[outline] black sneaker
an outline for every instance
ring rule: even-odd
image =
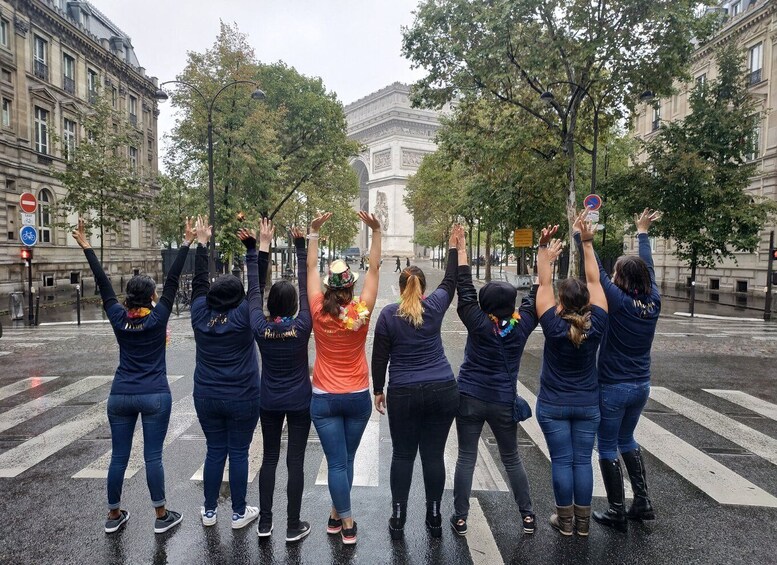
[[[534,513],[529,515],[524,516],[522,520],[523,524],[523,532],[526,534],[534,534],[536,527],[536,522]]]
[[[460,519],[455,516],[451,516],[450,521],[451,526],[455,533],[461,536],[465,536],[467,533],[467,523],[465,519]]]
[[[165,516],[162,518],[156,518],[155,522],[154,533],[159,534],[166,532],[178,524],[182,521],[182,515],[177,512],[167,510]]]
[[[113,533],[117,531],[128,521],[130,516],[128,511],[120,510],[120,516],[115,519],[110,519],[106,520],[104,529],[106,533]]]
[[[341,532],[342,543],[346,545],[351,545],[356,544],[357,538],[357,524],[354,520],[352,528],[345,528],[343,525]]]
[[[334,535],[339,534],[342,529],[342,519],[335,519],[330,516],[328,520],[327,529],[327,534]]]
[[[299,541],[306,537],[310,532],[311,529],[309,523],[304,521],[300,521],[297,527],[293,528],[287,528],[286,538],[286,542],[294,542]]]
[[[270,536],[273,530],[273,523],[271,522],[263,521],[260,519],[257,530],[258,537],[262,538]]]

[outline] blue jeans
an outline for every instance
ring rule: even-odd
[[[327,460],[328,468],[328,485],[333,504],[340,518],[348,518],[352,517],[350,494],[353,481],[355,455],[371,414],[372,404],[369,391],[357,393],[335,394],[313,394],[311,402],[311,416]]]
[[[248,476],[248,452],[259,417],[259,399],[237,400],[227,400],[208,398],[195,398],[194,402],[197,415],[206,438],[207,450],[204,467],[203,479],[204,485],[205,511],[217,509],[218,498],[227,456],[229,456],[229,481],[233,513],[243,515],[245,511]]]
[[[537,419],[545,437],[551,457],[552,477],[556,506],[568,506],[574,504],[581,506],[590,506],[592,498],[593,484],[592,456],[593,446],[600,420],[599,406],[559,406],[546,403],[538,400],[536,408]]]
[[[163,443],[167,432],[171,410],[172,400],[170,393],[153,393],[151,394],[110,394],[107,403],[107,414],[111,430],[112,450],[107,480],[108,509],[112,510],[119,509],[125,472],[128,464],[137,418],[141,415],[144,443],[144,457],[147,482],[153,507],[161,507],[165,505],[165,490],[162,457]]]
[[[629,382],[614,384],[600,384],[600,403],[601,421],[598,431],[598,444],[599,456],[601,460],[614,460],[618,458],[618,451],[625,453],[635,450],[639,447],[633,435],[641,413],[649,398],[650,388],[649,382],[637,383]]]

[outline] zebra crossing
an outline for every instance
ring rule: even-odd
[[[9,408],[0,407],[0,436],[10,447],[0,453],[0,480],[17,477],[54,457],[68,446],[107,424],[106,401],[78,403],[80,397],[110,383],[112,376],[89,375],[68,384],[59,376],[28,377],[0,387],[0,402]],[[700,449],[653,421],[651,413],[645,413],[637,429],[637,439],[644,450],[657,458],[672,471],[720,504],[777,508],[777,497],[729,468]],[[719,411],[664,387],[653,386],[650,399],[673,414],[688,420],[729,441],[771,465],[777,466],[777,440]],[[375,411],[368,425],[355,464],[354,486],[388,486],[380,484],[380,458],[390,457],[390,448],[381,450],[381,417]],[[755,418],[777,421],[777,405],[739,390],[701,389],[702,398],[719,399],[731,404],[740,413],[744,409]],[[473,491],[508,492],[500,461],[495,460],[482,438],[473,483]],[[185,433],[201,435],[191,396],[187,395],[173,403],[169,429],[164,446],[181,440]],[[71,401],[82,410],[32,437],[19,439],[13,433],[15,428]],[[110,461],[110,449],[95,459],[84,462],[85,466],[71,475],[71,479],[105,479]],[[262,454],[261,427],[257,427],[249,455],[249,482],[254,480],[261,464]],[[549,461],[549,453],[536,418],[521,423],[522,430]],[[445,451],[447,473],[446,488],[451,489],[458,447],[455,430],[451,431]],[[126,475],[127,480],[143,468],[143,437],[139,432],[134,437],[132,453]],[[323,456],[315,480],[315,485],[326,485],[327,469]],[[202,461],[198,460],[187,478],[193,481],[202,481]],[[595,463],[595,496],[606,496],[602,481]],[[536,403],[536,395],[520,383],[518,392],[532,404]],[[13,403],[14,397],[33,392],[37,395],[31,401]],[[171,374],[167,379],[173,383],[185,377]],[[229,480],[226,468],[223,481]]]
[[[671,337],[700,337],[721,339],[728,338],[748,338],[755,341],[777,342],[777,325],[757,319],[741,319],[733,320],[729,318],[723,318],[719,319],[710,317],[696,318],[691,319],[683,313],[675,313],[683,317],[662,319],[656,332],[656,336]]]

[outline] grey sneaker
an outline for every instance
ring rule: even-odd
[[[106,533],[113,533],[117,531],[128,521],[130,516],[129,512],[124,510],[120,510],[120,517],[114,519],[110,519],[106,520],[104,529]]]
[[[162,518],[156,518],[155,522],[154,533],[159,534],[166,532],[177,525],[182,521],[182,515],[177,512],[167,510],[165,516]]]

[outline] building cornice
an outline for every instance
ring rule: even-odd
[[[749,29],[753,28],[757,24],[762,22],[777,11],[777,3],[772,1],[765,1],[759,6],[753,8],[726,26],[709,41],[695,51],[692,57],[692,63],[697,63],[706,58],[710,57],[713,52],[723,43],[730,41],[733,37],[742,34]]]
[[[409,97],[410,91],[410,86],[406,84],[397,81],[379,90],[360,98],[355,101],[344,106],[344,110],[346,114],[349,112],[394,93],[397,92],[405,94]]]
[[[374,124],[369,127],[353,131],[349,127],[348,138],[361,142],[376,141],[386,137],[395,136],[403,136],[433,141],[440,124],[431,122],[420,124],[416,121],[405,119],[394,118]]]

